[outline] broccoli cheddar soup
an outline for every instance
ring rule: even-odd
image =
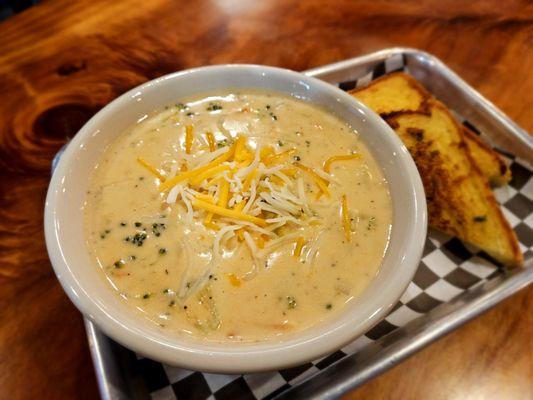
[[[212,341],[253,341],[276,340],[315,325],[341,311],[367,287],[378,271],[388,244],[392,216],[390,196],[382,171],[354,130],[334,115],[310,103],[277,93],[247,90],[236,90],[185,99],[148,116],[119,136],[106,150],[93,173],[84,208],[86,241],[95,266],[123,302],[134,312],[158,325],[168,333]]]

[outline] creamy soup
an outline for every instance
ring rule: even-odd
[[[377,273],[388,244],[391,220],[391,204],[388,186],[379,167],[355,131],[338,117],[310,103],[276,93],[237,90],[185,99],[151,115],[120,135],[106,150],[94,171],[85,205],[85,226],[87,245],[99,271],[126,305],[170,333],[215,341],[252,341],[275,340],[310,327],[337,313],[364,290]]]

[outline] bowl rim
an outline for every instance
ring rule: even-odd
[[[405,290],[415,274],[423,250],[427,229],[427,214],[425,194],[420,176],[412,158],[402,142],[387,124],[367,106],[340,89],[324,81],[284,68],[250,64],[220,64],[189,69],[168,74],[135,87],[115,99],[105,106],[83,125],[67,146],[53,173],[46,197],[44,221],[46,245],[53,268],[64,290],[76,307],[108,336],[139,354],[164,363],[207,372],[230,373],[245,373],[276,370],[301,364],[328,354],[344,346],[367,331],[386,316]],[[304,341],[293,340],[240,345],[238,350],[230,344],[221,344],[230,350],[217,348],[200,350],[189,345],[183,346],[177,345],[179,339],[176,335],[165,342],[146,334],[142,328],[127,326],[120,321],[120,316],[111,315],[83,290],[83,284],[72,275],[67,262],[62,253],[60,240],[57,232],[56,209],[59,196],[56,189],[60,186],[61,180],[79,149],[79,145],[97,128],[101,119],[127,104],[138,94],[154,86],[163,85],[168,81],[207,71],[223,73],[227,69],[249,69],[283,75],[304,82],[335,94],[339,100],[349,102],[364,115],[368,123],[391,133],[389,140],[396,146],[401,163],[407,170],[408,179],[412,185],[409,189],[413,203],[414,229],[408,233],[412,247],[404,250],[396,267],[403,272],[395,277],[395,285],[390,286],[389,301],[351,330],[338,328]],[[323,342],[330,343],[325,350]]]

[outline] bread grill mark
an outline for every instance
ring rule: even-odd
[[[491,226],[495,229],[501,229],[508,247],[507,264],[522,264],[522,257],[514,232],[503,215],[485,177],[477,165],[462,134],[462,130],[446,107],[436,100],[430,99],[428,103],[432,111],[445,113],[441,116],[449,122],[447,137],[433,137],[435,133],[430,131],[426,133],[424,129],[409,125],[417,122],[417,117],[426,118],[425,114],[411,111],[399,113],[386,119],[387,123],[396,131],[410,152],[420,173],[428,202],[428,210],[430,226],[451,235],[459,237],[466,241],[470,238],[483,242],[483,232],[473,231],[472,225],[476,220],[472,217],[473,209],[484,210],[495,220]],[[466,192],[462,192],[463,187],[475,188],[482,194],[478,204]],[[428,120],[423,119],[430,127],[433,116],[431,113]],[[457,151],[439,151],[440,146],[443,150],[454,147]]]
[[[409,127],[406,130],[406,132],[416,139],[417,142],[421,142],[424,138],[424,130],[419,128]]]
[[[468,147],[469,151],[475,160],[477,165],[483,165],[482,172],[488,175],[489,183],[493,186],[501,186],[507,184],[511,179],[511,173],[503,159],[484,141],[475,133],[465,125],[462,129],[463,136]]]
[[[410,76],[402,73],[394,73],[380,78],[372,82],[365,88],[359,88],[350,92],[381,115],[402,140],[413,157],[421,176],[428,202],[429,222],[430,226],[475,245],[506,265],[522,265],[522,257],[515,234],[504,217],[487,182],[503,186],[510,178],[510,174],[501,175],[505,165],[501,157],[477,136],[458,123],[445,106],[437,100]]]
[[[401,72],[396,72],[383,76],[371,82],[368,86],[359,88],[350,91],[348,92],[357,97],[361,95],[371,94],[376,98],[376,92],[380,91],[375,86],[398,86],[397,82],[401,82],[400,86],[394,89],[400,90],[403,95],[410,92],[401,106],[397,104],[384,106],[381,102],[375,111],[379,112],[380,116],[386,120],[388,120],[396,116],[411,113],[421,114],[431,116],[431,108],[430,103],[433,97],[422,85],[408,74]],[[492,186],[502,186],[508,183],[511,179],[511,175],[506,164],[501,157],[476,134],[469,129],[470,124],[466,120],[463,129],[463,139],[468,147],[468,151],[473,155],[482,172],[487,178]],[[365,101],[364,96],[361,100]]]

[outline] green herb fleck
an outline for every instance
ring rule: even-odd
[[[143,299],[147,299],[152,295],[150,293],[146,293],[143,295]]]
[[[123,268],[123,267],[125,264],[124,260],[120,259],[121,260],[118,260],[113,264],[116,269],[118,269]]]
[[[222,106],[219,104],[214,102],[210,102],[206,110],[210,112],[217,111],[222,109]]]
[[[152,226],[152,233],[157,237],[159,237],[161,235],[162,231],[166,229],[166,227],[164,223],[153,223]]]
[[[367,230],[371,230],[375,229],[376,225],[376,218],[373,216],[372,215],[369,219],[367,227]]]
[[[306,147],[310,147],[311,142],[309,140],[305,140]]]
[[[120,225],[121,227],[125,227],[127,224],[125,222],[121,222]]]
[[[167,252],[166,248],[160,248],[159,250],[159,254],[163,255],[167,253]]]
[[[229,140],[225,139],[224,140],[217,142],[217,148],[221,148],[226,146],[228,145],[228,141]]]
[[[169,305],[170,307],[175,306],[176,302],[173,300],[172,299],[169,303]]]
[[[332,309],[332,304],[331,303],[327,303],[325,307],[325,308],[329,310]]]
[[[170,289],[168,288],[164,289],[163,292],[164,294],[168,294],[170,291]]]
[[[183,111],[189,109],[189,106],[182,103],[179,103],[175,105],[178,110]]]
[[[100,237],[101,239],[105,239],[107,235],[111,232],[111,229],[105,229],[104,231],[100,233]]]
[[[135,227],[141,227],[142,225],[142,223],[140,222],[136,222],[134,223]]]
[[[472,219],[476,222],[485,222],[487,220],[487,216],[485,215],[479,215],[481,216],[476,216]]]
[[[273,115],[273,112],[269,112],[270,117],[275,121],[277,121],[278,118],[277,117],[274,113]]]
[[[292,296],[287,296],[287,307],[290,309],[294,309],[296,307],[297,303],[294,297]]]
[[[146,232],[138,232],[131,238],[131,242],[139,247],[142,246],[147,237],[147,236]],[[130,238],[129,237],[124,240],[129,241]]]
[[[280,140],[278,140],[277,143],[279,147],[283,147],[284,145],[284,143]]]
[[[301,157],[297,155],[293,157],[294,160],[298,162],[301,161]]]

